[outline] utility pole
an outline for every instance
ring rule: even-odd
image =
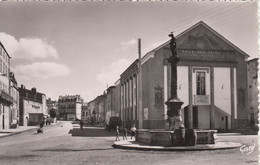
[[[143,128],[143,117],[142,102],[142,77],[141,62],[141,40],[139,37],[138,42],[138,55],[139,59],[138,72],[139,72],[138,75],[138,87],[139,85],[138,96],[139,110],[138,112],[139,116],[138,120],[139,120],[138,124],[138,128],[141,129]]]

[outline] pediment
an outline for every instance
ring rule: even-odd
[[[212,50],[216,51],[217,50],[221,51],[225,50],[229,51],[234,50],[234,48],[224,41],[217,35],[201,24],[196,27],[192,29],[186,33],[177,38],[177,47],[178,49],[187,50]]]
[[[200,51],[198,50],[211,51],[221,51],[232,52],[237,55],[236,51],[237,52],[247,58],[249,55],[247,54],[239,48],[225,38],[213,29],[203,22],[201,21],[176,36],[177,48],[177,50],[195,50]],[[147,55],[152,52],[155,52],[161,49],[169,49],[170,47],[169,45],[170,41],[169,39],[168,41],[147,53],[146,55]]]

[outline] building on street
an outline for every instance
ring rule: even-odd
[[[106,113],[105,109],[106,105],[106,94],[104,91],[103,95],[97,96],[94,101],[95,103],[94,113],[95,115],[95,124],[104,125],[105,123],[105,119]]]
[[[120,78],[121,98],[121,119],[124,127],[128,127],[129,128],[134,124],[138,125],[139,120],[138,107],[138,88],[137,90],[138,82],[138,66],[139,60],[135,60],[121,75]]]
[[[48,116],[48,114],[46,102],[46,95],[42,93],[37,92],[36,88],[32,88],[31,90],[26,89],[24,85],[21,85],[20,89],[19,87],[19,103],[20,108],[19,125],[24,126],[37,125]]]
[[[89,112],[87,118],[89,119],[88,123],[93,124],[97,123],[96,122],[96,118],[95,105],[95,100],[93,100],[89,102],[88,101],[87,110]]]
[[[10,77],[10,58],[11,58],[8,53],[3,44],[0,41],[0,129],[8,129],[10,128],[13,121],[13,116],[15,116],[15,114],[11,113],[14,111],[11,111],[13,102],[13,97],[11,96],[10,87],[11,82]]]
[[[115,108],[114,110],[115,104],[115,86],[111,86],[105,91],[107,91],[106,95],[105,108],[105,117],[108,118],[112,116],[113,116],[117,115],[115,113]]]
[[[120,103],[121,95],[120,89],[121,87],[120,83],[120,79],[116,81],[115,84],[115,88],[113,93],[114,97],[113,95],[114,102],[114,106],[112,106],[113,112],[114,110],[114,115],[120,117],[121,117],[121,112],[120,105],[121,107]]]
[[[81,108],[82,108],[82,113],[81,111],[82,116],[81,119],[85,122],[89,121],[90,120],[90,116],[89,113],[90,113],[88,107],[88,103],[84,102]]]
[[[10,94],[13,99],[13,104],[11,106],[10,112],[11,126],[9,127],[13,128],[17,128],[18,125],[19,127],[19,91],[17,82],[15,78],[15,76],[13,72],[10,72]]]
[[[259,86],[258,81],[258,58],[254,58],[256,59],[249,60],[248,63],[248,84],[249,100],[250,118],[250,122],[255,123],[253,124],[257,124],[259,123],[258,119],[259,109],[259,105],[258,101],[259,101],[258,97],[259,93],[258,86]]]
[[[249,56],[244,52],[222,36],[213,29],[203,22],[199,22],[193,26],[176,36],[177,50],[177,55],[180,59],[177,65],[177,92],[179,97],[184,103],[181,110],[183,122],[186,128],[203,129],[214,129],[225,130],[243,128],[247,126],[249,121],[248,115],[249,113],[248,103],[247,76],[247,60]],[[167,42],[147,53],[142,59],[142,100],[143,128],[164,128],[167,117],[167,108],[164,103],[169,99],[171,82],[170,81],[170,65],[168,61],[171,54],[169,45],[170,41]],[[128,94],[127,85],[125,90]],[[129,102],[124,105],[129,105]],[[128,118],[132,117],[129,114]]]
[[[64,96],[59,96],[58,104],[59,118],[61,120],[66,120],[70,121],[77,120],[75,119],[81,120],[81,114],[82,108],[81,108],[83,104],[83,98],[78,95],[68,95]]]
[[[181,111],[182,121],[185,128],[200,129],[205,129],[232,130],[246,128],[250,125],[250,119],[256,121],[258,110],[258,103],[257,98],[258,92],[257,85],[257,60],[248,61],[249,55],[229,41],[205,23],[201,21],[176,36],[178,62],[177,67],[177,90],[178,96],[183,103]],[[130,128],[134,123],[138,128],[151,129],[165,129],[167,122],[167,107],[165,103],[170,98],[171,80],[171,66],[168,60],[171,55],[170,44],[170,40],[145,54],[143,57],[136,60],[120,75],[120,79],[111,87],[107,89],[107,94],[100,96],[93,100],[95,107],[93,113],[95,116],[95,122],[101,122],[100,116],[111,116],[113,111],[120,116],[124,127]],[[101,108],[104,104],[106,108],[104,113]]]

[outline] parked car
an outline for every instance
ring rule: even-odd
[[[120,117],[114,116],[110,117],[108,117],[106,118],[106,122],[105,129],[108,130],[115,130],[117,125],[118,126],[120,127],[122,124]]]

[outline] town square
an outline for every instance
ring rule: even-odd
[[[153,164],[258,164],[259,147],[258,134],[259,127],[258,78],[258,25],[257,10],[258,1],[106,1],[68,1],[26,1],[22,2],[8,1],[0,1],[0,164]]]

